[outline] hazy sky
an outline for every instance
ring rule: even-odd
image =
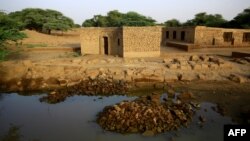
[[[25,8],[34,8],[53,9],[61,12],[65,15],[73,19],[76,23],[81,24],[86,19],[92,18],[94,14],[95,15],[99,14],[106,15],[107,12],[113,10],[118,10],[121,12],[135,11],[146,16],[149,16],[156,20],[160,23],[170,19],[175,18],[183,22],[189,19],[192,19],[196,13],[202,12],[206,12],[209,14],[216,14],[214,13],[222,14],[225,19],[230,20],[245,9],[250,7],[250,0],[0,0],[0,10],[6,11],[7,13],[24,9]]]

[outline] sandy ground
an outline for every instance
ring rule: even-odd
[[[30,44],[44,44],[48,46],[46,47],[80,47],[80,29],[73,29],[71,30],[63,33],[59,32],[52,32],[52,34],[50,35],[45,34],[41,33],[31,30],[28,30],[22,31],[27,34],[28,38],[26,38],[20,42],[25,45]]]
[[[13,53],[9,56],[8,57],[9,60],[43,60],[61,58],[73,58],[80,55],[80,52],[75,52],[63,50],[46,50],[46,48],[79,48],[80,46],[80,30],[82,29],[77,28],[79,29],[73,29],[69,31],[65,32],[54,32],[50,35],[45,34],[30,30],[28,30],[22,31],[27,34],[28,38],[26,38],[19,42],[23,45],[17,47],[13,47],[14,53]],[[226,56],[231,56],[233,50],[234,51],[246,52],[250,53],[250,47],[248,48],[210,48],[194,49],[189,52],[184,51],[173,47],[161,47],[161,58],[178,56],[199,54],[206,54]],[[35,50],[39,48],[41,49],[39,50]],[[97,57],[99,56],[94,56]]]
[[[80,52],[74,52],[70,49],[75,48],[80,48],[80,29],[73,29],[71,30],[66,32],[60,33],[62,32],[54,32],[50,35],[45,34],[41,33],[31,30],[27,30],[23,31],[28,37],[20,41],[18,46],[14,45],[13,45],[9,47],[12,51],[12,53],[8,56],[7,57],[8,60],[43,60],[60,58],[64,58],[75,57],[80,55]]]
[[[170,84],[176,90],[199,92],[197,96],[200,101],[205,101],[209,100],[218,104],[223,113],[232,116],[235,120],[249,118],[249,103],[250,61],[245,64],[234,62],[231,57],[232,51],[250,52],[250,48],[228,48],[196,49],[189,52],[184,51],[171,47],[161,47],[161,57],[154,58],[132,59],[123,58],[101,55],[92,55],[80,56],[78,53],[70,51],[50,51],[42,50],[36,51],[28,49],[25,45],[46,45],[46,47],[68,47],[72,48],[80,46],[79,29],[77,29],[63,34],[59,33],[55,33],[48,35],[27,30],[23,32],[26,32],[29,38],[22,40],[22,46],[14,49],[16,52],[9,56],[9,60],[19,60],[0,63],[0,76],[5,76],[10,80],[7,85],[3,83],[8,89],[21,91],[30,88],[32,90],[50,89],[50,86],[67,86],[72,84],[76,84],[76,82],[85,78],[97,78],[101,77],[108,79],[111,74],[113,79],[118,78],[122,80],[125,74],[127,79],[135,79],[142,80],[153,77],[157,80],[163,81],[167,80],[176,79],[177,83]],[[187,63],[190,57],[199,54],[199,55],[208,54],[217,57],[219,54],[219,59],[224,59],[223,63],[218,65],[217,68],[207,67],[207,63],[215,65],[214,61],[195,61],[194,66],[200,66],[205,64],[206,68],[195,68],[191,69]],[[167,65],[174,66],[173,62],[179,62],[181,68],[172,68]],[[154,87],[162,87],[162,85],[157,85],[154,82]],[[181,69],[183,65],[190,69]],[[182,76],[181,81],[178,81],[179,76]],[[242,114],[248,115],[242,118]],[[230,65],[223,67],[223,64]],[[163,72],[157,72],[162,69]],[[146,82],[150,83],[150,79]],[[207,93],[212,91],[212,94]],[[194,81],[198,79],[200,81]],[[233,81],[227,81],[231,79]]]

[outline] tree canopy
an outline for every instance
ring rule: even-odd
[[[216,27],[220,27],[227,22],[222,16],[223,15],[217,14],[207,14],[206,12],[203,12],[196,14],[194,19],[190,20],[189,20],[182,25],[189,26],[196,26],[200,25],[201,26]]]
[[[226,24],[226,27],[235,28],[246,28],[250,29],[250,8],[245,9],[243,12],[242,12],[238,14],[235,18]]]
[[[117,10],[114,10],[107,13],[107,16],[97,15],[96,14],[93,18],[85,20],[82,25],[82,26],[87,27],[113,27],[130,26],[154,26],[156,21],[150,17],[147,17],[135,12],[132,12],[122,13]]]
[[[16,20],[9,18],[9,16],[3,12],[0,12],[0,47],[3,47],[3,45],[7,40],[16,41],[25,37],[27,36],[23,33],[19,31],[23,28],[22,25],[23,24],[18,23]]]
[[[175,19],[170,19],[172,20],[169,20],[165,22],[164,21],[165,26],[170,27],[176,27],[181,26],[181,22],[180,24],[179,20]]]
[[[50,34],[51,30],[55,30],[66,31],[73,27],[74,25],[74,24],[73,20],[65,16],[60,12],[53,10],[47,9],[45,10],[37,8],[27,8],[20,11],[13,12],[9,14],[10,17],[17,20],[18,21],[23,24],[24,28],[31,29],[33,29],[41,32],[44,31],[45,31]]]
[[[22,25],[13,19],[9,18],[9,17],[6,13],[2,12],[0,12],[0,61],[6,58],[4,57],[9,54],[5,47],[6,45],[6,41],[16,41],[26,37],[26,35],[19,31],[22,29]]]

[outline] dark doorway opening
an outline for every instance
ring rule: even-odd
[[[185,39],[185,31],[182,31],[181,34],[181,40],[184,41]]]
[[[118,46],[120,46],[120,39],[118,37]]]
[[[176,31],[173,31],[173,39],[176,39]]]
[[[169,31],[166,31],[166,39],[169,39]]]
[[[212,41],[212,45],[215,45],[215,38],[213,38]]]
[[[108,55],[108,37],[103,37],[104,39],[104,54]]]

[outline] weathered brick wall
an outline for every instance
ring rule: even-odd
[[[81,31],[80,37],[81,45],[81,53],[84,54],[99,54],[99,28],[83,28]]]
[[[163,28],[163,35],[162,37],[163,41],[163,45],[166,45],[166,42],[171,41],[190,43],[194,43],[194,37],[195,31],[195,27],[166,27],[168,28]],[[185,35],[184,40],[181,40],[181,32],[185,32]],[[173,36],[173,32],[175,31],[176,33],[176,37],[174,40]],[[167,37],[167,30],[169,34],[169,35],[168,39]]]
[[[162,27],[158,26],[154,26],[150,27],[123,27],[123,45],[124,49],[123,56],[126,57],[153,57],[160,56],[160,51],[162,32]]]
[[[250,33],[250,30],[237,29],[233,29],[213,28],[203,26],[191,27],[171,27],[165,28],[161,26],[154,26],[150,27],[127,27],[117,28],[113,27],[107,28],[100,28],[96,27],[88,28],[83,28],[81,34],[81,50],[82,54],[105,54],[104,47],[104,37],[108,37],[108,55],[118,55],[124,57],[153,57],[160,56],[160,46],[172,41],[173,42],[188,43],[194,45],[194,47],[231,47],[250,46],[250,41],[246,42],[243,42],[243,33]],[[232,32],[233,34],[234,41],[224,41],[224,32]],[[174,40],[173,35],[174,30],[176,33],[176,37]],[[185,32],[185,36],[182,38],[181,32]],[[165,36],[168,30],[168,38]]]
[[[80,39],[81,37],[81,50],[82,54],[104,54],[104,37],[107,37],[108,39],[108,54],[111,55],[118,55],[122,56],[122,33],[122,29],[120,28],[112,28],[114,27],[106,28],[93,27],[89,27],[87,28],[83,28],[81,32]],[[118,38],[120,43],[118,46]]]
[[[235,47],[246,46],[250,46],[250,42],[243,42],[243,33],[250,32],[250,30],[242,29],[232,29],[218,28],[214,28],[202,26],[197,26],[195,30],[195,42],[193,42],[197,45],[199,45],[202,47],[230,47],[230,46],[232,47],[237,46]],[[224,41],[224,32],[232,32],[234,40],[232,44],[232,41],[227,41],[229,42]]]

